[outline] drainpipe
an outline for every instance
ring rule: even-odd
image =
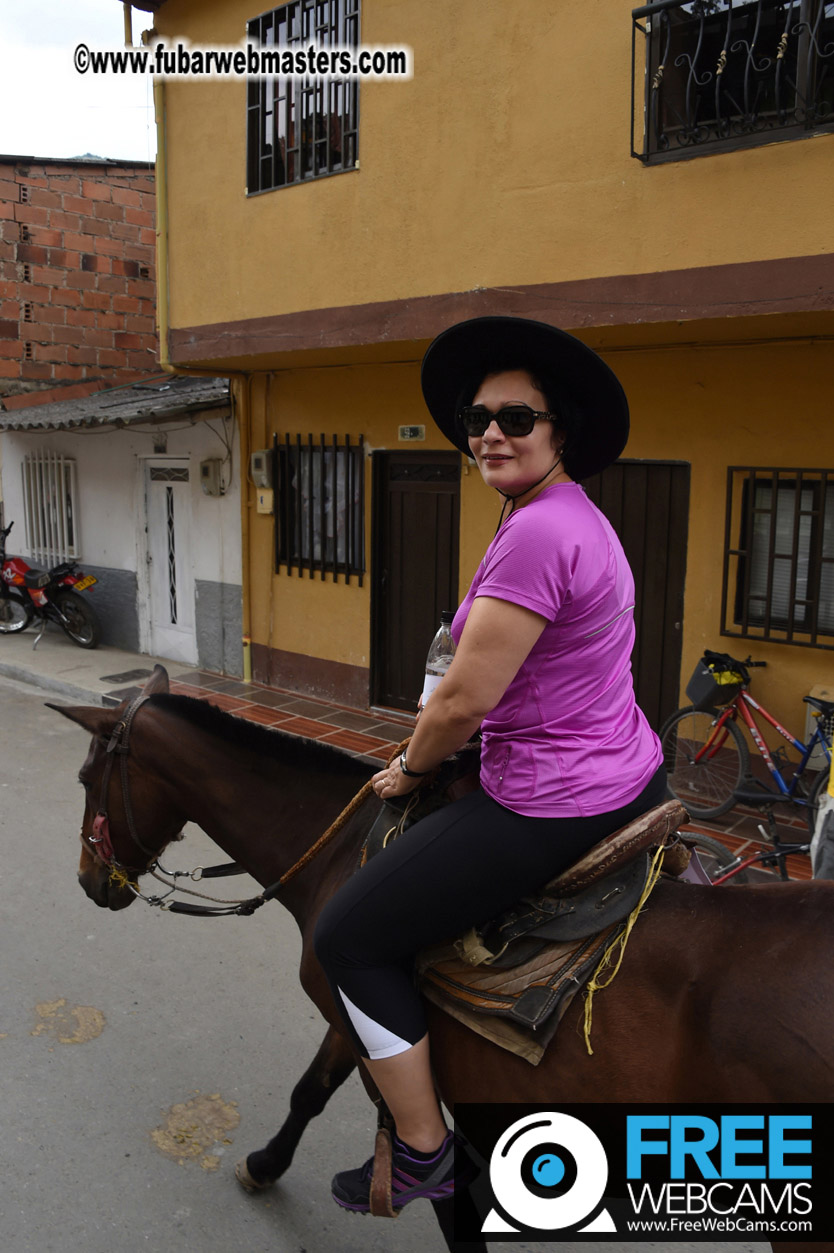
[[[159,361],[161,369],[168,374],[206,377],[218,377],[217,371],[175,366],[170,362],[169,343],[170,289],[169,280],[166,90],[164,81],[155,78],[153,90],[157,133],[156,179],[156,207],[157,317],[159,341]],[[241,503],[242,623],[243,680],[248,683],[252,681],[251,642],[250,503],[248,498],[249,430],[251,420],[252,374],[239,371],[225,371],[224,375],[239,382],[238,400]],[[145,43],[152,32],[143,32],[142,38]]]

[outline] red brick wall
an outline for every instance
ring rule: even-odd
[[[8,408],[80,395],[159,372],[155,320],[155,204],[153,168],[136,164],[105,165],[68,161],[27,162],[13,159],[0,162],[0,403]]]

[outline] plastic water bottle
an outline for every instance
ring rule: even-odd
[[[431,694],[443,678],[453,659],[456,647],[450,630],[454,615],[451,611],[442,611],[440,626],[432,642],[427,655],[424,686],[422,696],[422,703],[424,707]]]

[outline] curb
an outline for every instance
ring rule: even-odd
[[[77,703],[102,706],[105,702],[102,694],[67,682],[38,674],[19,666],[0,662],[0,675],[56,695],[60,695]]]

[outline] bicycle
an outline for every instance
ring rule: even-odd
[[[782,881],[789,881],[787,857],[794,854],[809,854],[810,841],[799,843],[782,843],[777,836],[772,847],[768,850],[760,849],[744,854],[734,854],[719,840],[701,833],[685,831],[682,836],[686,844],[694,847],[702,867],[714,886],[730,883],[741,885],[751,882],[751,877],[747,872],[750,867],[777,868]],[[760,824],[759,831],[764,841],[771,839]]]
[[[807,744],[793,735],[749,694],[750,668],[766,666],[767,662],[740,661],[725,654],[706,651],[686,689],[694,704],[678,710],[667,719],[660,732],[669,789],[695,819],[717,818],[739,803],[767,808],[771,833],[775,832],[773,806],[783,802],[804,808],[809,831],[813,832],[816,815],[829,777],[834,703],[807,695],[802,699],[814,709],[818,721]],[[758,713],[800,753],[800,760],[787,783],[774,760],[783,750],[769,750],[753,713]],[[772,779],[773,787],[751,776],[749,750],[738,721],[745,723]],[[828,764],[816,775],[809,786],[804,772],[815,749],[820,747]],[[782,768],[788,763],[784,756],[778,761]]]

